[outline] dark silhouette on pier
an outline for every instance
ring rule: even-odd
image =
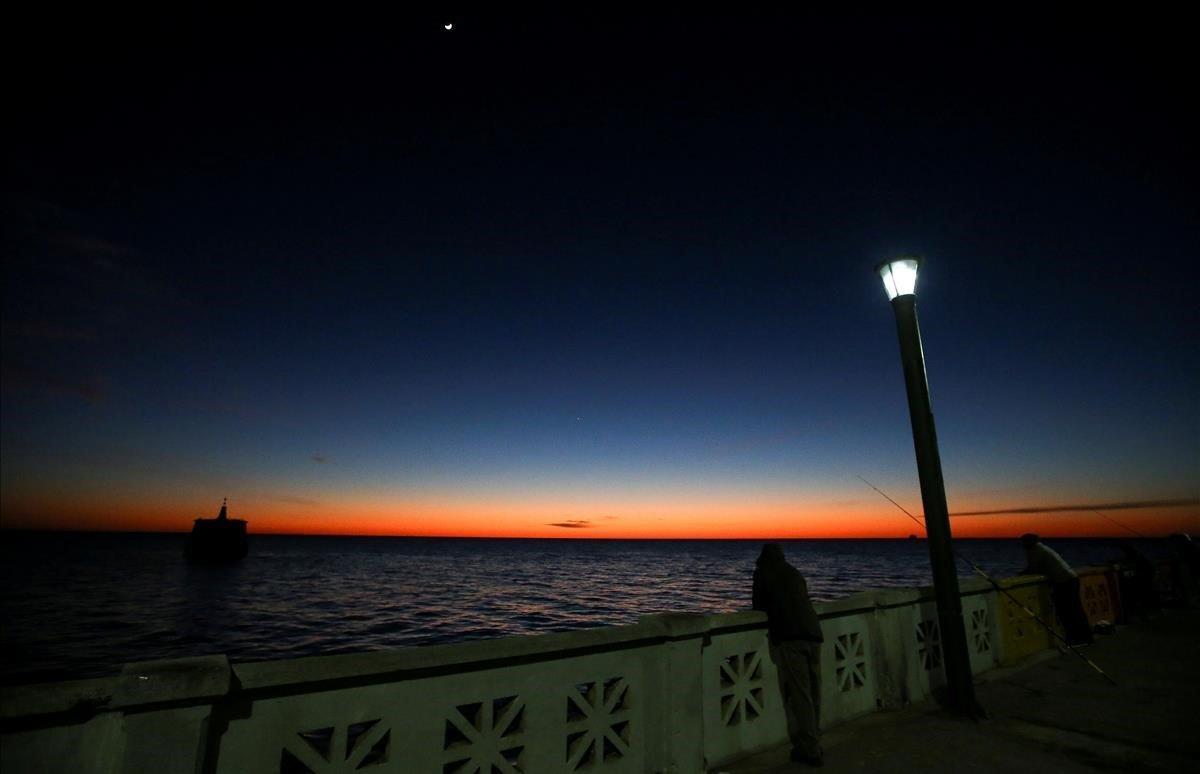
[[[820,712],[821,690],[820,649],[823,638],[819,620],[807,592],[807,585],[802,573],[785,560],[781,546],[774,542],[763,546],[753,577],[753,608],[767,613],[771,657],[778,670],[781,693],[784,697],[789,736],[792,742],[791,759],[817,766],[822,765],[823,753],[820,741]]]
[[[1051,595],[1056,614],[1065,629],[1066,639],[1069,645],[1091,644],[1093,640],[1091,628],[1083,608],[1080,593],[1080,582],[1077,575],[1058,553],[1041,542],[1039,536],[1033,533],[1025,533],[1020,539],[1026,552],[1027,566],[1021,571],[1021,575],[1044,575],[1051,585]]]
[[[1130,619],[1135,618],[1145,621],[1161,610],[1161,601],[1155,585],[1155,564],[1131,542],[1126,540],[1117,544],[1123,555],[1119,560],[1120,570],[1119,585],[1121,602],[1125,615]]]
[[[1200,549],[1187,533],[1176,533],[1170,535],[1171,555],[1171,580],[1176,592],[1177,602],[1184,607],[1193,607],[1200,606],[1200,589],[1197,584],[1200,574]]]

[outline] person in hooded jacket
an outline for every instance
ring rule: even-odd
[[[788,717],[789,734],[792,743],[791,760],[822,766],[823,752],[821,745],[819,725],[821,684],[820,653],[823,636],[819,620],[808,595],[806,582],[802,574],[785,560],[781,545],[769,543],[762,548],[753,577],[753,609],[767,613],[769,638],[772,659],[777,668]]]

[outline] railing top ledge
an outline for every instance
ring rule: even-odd
[[[1035,575],[1021,575],[1005,578],[997,579],[997,584],[1002,588],[1007,589],[1044,584],[1046,580],[1045,576],[1039,574]]]
[[[638,625],[646,627],[667,639],[677,639],[701,636],[710,630],[712,617],[706,614],[686,613],[668,613],[639,616]]]
[[[865,590],[837,599],[822,601],[814,603],[814,607],[820,618],[838,617],[858,612],[871,611],[880,606],[880,597],[894,596],[897,600],[902,597],[909,601],[915,601],[919,596],[919,591],[911,589],[898,589],[893,592],[889,592],[882,590]],[[898,601],[895,604],[904,604]]]
[[[156,704],[197,702],[224,696],[231,687],[231,668],[226,655],[196,657],[132,663],[125,665],[118,680],[111,704],[114,708]]]
[[[813,603],[820,618],[831,618],[842,617],[856,613],[871,612],[878,609],[896,608],[933,601],[934,595],[932,587],[887,588],[867,589],[845,597]],[[975,590],[970,588],[964,588],[961,593],[969,593]]]
[[[43,715],[51,715],[76,711],[93,710],[109,705],[119,679],[115,677],[105,677],[92,679],[12,686],[6,686],[0,693],[0,719],[7,720]]]
[[[756,628],[765,628],[767,624],[767,617],[765,612],[752,610],[746,610],[731,613],[715,614],[708,617],[709,625],[707,634],[717,634],[731,630],[740,630]]]
[[[765,627],[766,615],[754,610],[726,614],[670,613],[643,616],[633,625],[603,627],[567,632],[514,636],[454,644],[414,647],[364,653],[245,663],[232,667],[240,689],[248,691],[289,690],[293,687],[318,683],[349,683],[402,677],[419,673],[462,671],[477,668],[491,668],[611,650],[652,645],[663,641],[696,638],[718,633]]]
[[[960,592],[965,595],[982,593],[994,590],[994,588],[991,581],[980,577],[960,578]],[[930,590],[932,594],[932,586]]]
[[[699,636],[707,629],[709,616],[669,614],[665,616],[645,616],[634,625],[602,627],[567,632],[513,636],[462,643],[402,648],[364,653],[309,657],[277,661],[254,662],[235,665],[233,669],[241,689],[249,691],[280,689],[309,684],[378,680],[420,673],[460,671],[518,664],[591,652],[637,647],[683,636]]]

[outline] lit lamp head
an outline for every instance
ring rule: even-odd
[[[882,279],[889,301],[894,301],[897,297],[915,294],[918,271],[922,259],[911,256],[906,256],[885,261],[879,264],[876,269]]]

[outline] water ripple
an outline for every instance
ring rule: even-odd
[[[0,550],[0,594],[4,625],[0,630],[4,684],[113,674],[126,662],[218,653],[246,661],[434,644],[632,623],[642,614],[673,611],[726,612],[750,607],[750,580],[759,544],[750,542],[445,540],[252,536],[250,556],[232,567],[197,567],[183,562],[181,535],[48,535],[9,533]],[[927,585],[930,581],[925,543],[903,541],[798,541],[784,544],[789,559],[805,572],[814,599],[837,598],[868,587]],[[968,541],[973,557],[1001,576],[1018,570],[1022,559],[1015,541]],[[1116,553],[1104,541],[1065,541],[1055,546],[1077,565],[1111,558]]]

